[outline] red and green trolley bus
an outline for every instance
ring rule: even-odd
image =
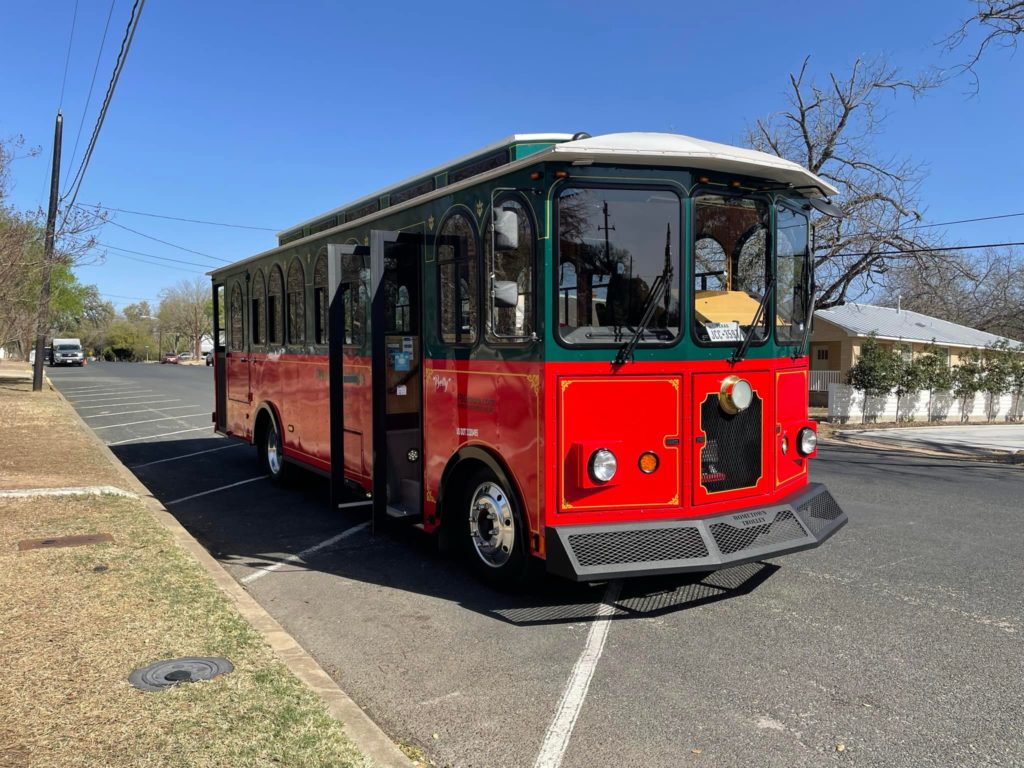
[[[818,546],[845,524],[847,517],[825,487],[808,481],[808,465],[816,453],[816,431],[808,416],[808,339],[814,292],[809,213],[837,213],[827,198],[837,190],[797,164],[763,153],[667,133],[517,135],[280,232],[279,247],[211,272],[217,321],[215,430],[251,442],[272,479],[281,479],[294,463],[331,476],[333,505],[372,504],[375,525],[402,518],[438,535],[443,546],[462,548],[480,573],[497,581],[515,581],[541,560],[549,572],[580,580],[715,569]]]

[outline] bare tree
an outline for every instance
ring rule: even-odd
[[[907,227],[922,219],[917,192],[924,170],[907,158],[882,158],[872,144],[886,116],[883,99],[903,93],[916,97],[938,84],[938,79],[927,75],[914,79],[902,77],[885,59],[857,60],[847,75],[828,74],[828,86],[819,86],[808,75],[809,56],[796,74],[791,74],[787,109],[757,121],[747,132],[746,141],[750,146],[799,163],[840,190],[835,202],[845,215],[842,219],[817,218],[814,260],[818,286],[817,306],[825,308],[864,296],[877,284],[877,277],[896,263],[907,259],[923,263],[930,261],[938,241],[924,232]]]
[[[887,274],[882,302],[891,306],[899,304],[905,308],[1017,340],[1024,340],[1024,282],[1020,279],[1024,271],[1024,251],[1014,248],[990,248],[971,258],[964,257],[963,253],[942,255],[923,270],[913,263],[900,265]]]
[[[189,339],[193,354],[199,358],[202,337],[212,334],[212,295],[209,282],[200,277],[191,280],[183,279],[173,287],[161,291],[161,301],[158,313],[161,328],[164,334],[178,334]]]
[[[947,37],[944,43],[947,50],[952,52],[965,47],[972,51],[970,59],[958,69],[971,73],[977,86],[975,67],[990,47],[1015,49],[1020,35],[1024,34],[1024,0],[970,0],[975,8],[975,12],[963,20],[959,27]]]

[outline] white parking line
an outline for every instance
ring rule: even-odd
[[[168,416],[155,419],[145,420],[119,424],[97,426],[91,428],[95,431],[104,429],[144,424],[167,420],[171,420],[184,419],[199,416],[209,416],[209,412],[202,412],[200,413],[188,414],[176,416]]]
[[[212,431],[212,425],[197,428],[181,430],[165,433],[134,438],[107,443],[108,446],[115,446],[137,441],[150,440],[162,437],[198,431],[210,431],[212,437],[221,437]]]
[[[85,419],[127,415],[141,413],[158,412],[164,412],[169,410],[186,409],[197,407],[190,404],[191,405],[174,406],[163,408],[147,408],[131,411],[124,411],[113,413],[103,413],[84,416]],[[117,407],[112,405],[106,407]]]
[[[553,720],[547,731],[540,751],[534,764],[534,768],[556,768],[560,766],[595,670],[602,653],[611,621],[609,617],[615,612],[614,602],[618,599],[621,588],[621,580],[609,582],[597,613],[604,618],[596,619],[591,627],[584,649],[575,666],[564,691]]]
[[[152,404],[157,404],[173,402],[180,402],[180,399],[167,399],[165,400],[156,400],[137,402],[127,403],[121,404],[132,406]],[[89,409],[118,407],[119,404],[113,403],[115,404],[106,404],[77,407],[75,408],[79,411]]]
[[[244,585],[250,584],[256,580],[285,566],[302,560],[316,552],[331,546],[340,541],[368,527],[370,522],[364,522],[346,530],[339,534],[299,553],[290,556],[274,564],[256,571],[240,579],[240,583]]]
[[[127,468],[132,470],[157,464],[174,461],[212,452],[224,450],[239,447],[246,444],[239,442],[234,442],[226,446],[194,452],[178,456],[166,458],[140,464],[133,465]]]
[[[125,392],[119,393],[109,393],[90,395],[78,398],[69,398],[74,403],[91,401],[107,400],[130,399],[142,397],[153,396],[153,390],[126,390]]]
[[[169,506],[186,501],[215,493],[238,486],[262,480],[270,479],[268,475],[263,475],[240,481],[202,492],[166,502],[164,506]]]

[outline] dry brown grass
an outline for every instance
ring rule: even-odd
[[[254,631],[232,609],[202,571],[154,521],[140,501],[114,497],[61,497],[0,500],[0,639],[5,669],[0,689],[0,766],[31,768],[35,766],[331,766],[360,764],[360,758],[320,701],[288,672]],[[236,671],[211,682],[184,685],[159,693],[138,692],[126,682],[129,672],[163,658],[226,655],[235,665]],[[115,542],[75,548],[16,551],[19,539],[111,532]]]
[[[39,393],[31,393],[31,380],[9,375],[13,367],[9,364],[0,369],[0,429],[3,435],[4,448],[0,452],[0,489],[13,489],[78,485],[119,485],[119,475],[74,419],[70,418],[67,407],[47,385]]]
[[[364,764],[363,760],[320,700],[293,676],[223,596],[199,565],[177,546],[140,500],[111,497],[0,498],[0,768],[163,767],[305,766],[315,768]],[[7,450],[1,466],[0,487],[33,487],[115,483],[118,475],[91,448],[64,405],[51,393],[33,395],[0,387],[0,420]],[[162,659],[183,656],[225,656],[235,664],[235,671],[213,681],[183,685],[154,694],[136,690],[126,681],[130,671]],[[114,542],[70,548],[17,551],[18,540],[105,532],[113,535]],[[59,426],[68,437],[60,451],[40,445],[36,432],[42,424]]]

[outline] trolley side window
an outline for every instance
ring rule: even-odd
[[[266,283],[262,270],[258,270],[252,284],[250,332],[252,343],[258,345],[262,345],[266,343],[265,309],[266,305]]]
[[[497,202],[495,214],[489,218],[483,238],[485,253],[485,304],[487,315],[487,334],[491,340],[506,342],[528,341],[534,331],[534,267],[535,245],[532,221],[525,207],[515,199]],[[497,228],[494,220],[501,216]],[[515,238],[509,236],[514,228]]]
[[[446,220],[439,233],[438,256],[440,283],[440,328],[443,341],[458,344],[473,344],[477,337],[478,285],[476,236],[474,228],[468,217],[460,213],[455,213]]]
[[[280,344],[283,340],[283,280],[279,266],[275,265],[271,268],[268,287],[267,307],[268,325],[268,339],[270,344]]]
[[[287,284],[288,334],[288,344],[302,344],[305,340],[305,304],[304,273],[299,259],[295,257],[289,266]]]
[[[328,280],[328,269],[326,253],[321,253],[315,262],[313,274],[314,320],[314,342],[319,345],[327,344],[329,340],[327,284]]]
[[[240,284],[236,281],[232,286],[229,312],[230,324],[230,335],[229,342],[231,351],[243,351],[245,348],[244,337],[244,325],[243,318],[244,310],[243,305],[242,290]]]

